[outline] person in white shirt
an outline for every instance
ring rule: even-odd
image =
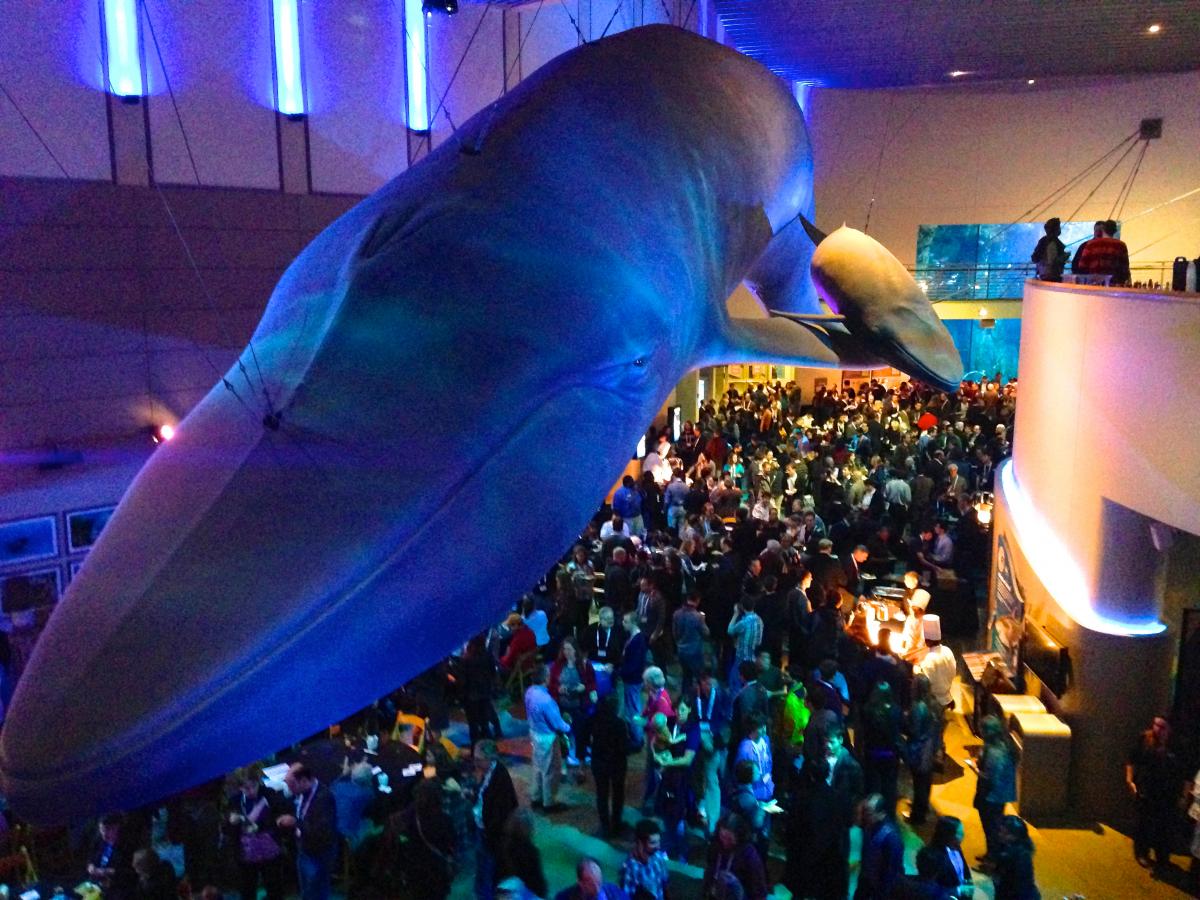
[[[530,801],[534,808],[544,808],[548,811],[557,811],[556,795],[561,776],[561,761],[560,738],[570,734],[571,726],[562,716],[558,705],[545,686],[546,667],[538,665],[530,675],[531,683],[524,698],[531,745],[531,770]]]
[[[953,706],[952,685],[957,673],[957,663],[953,651],[941,642],[940,616],[930,614],[923,617],[924,638],[929,651],[925,657],[914,669],[915,674],[923,674],[929,679],[934,707],[934,711],[939,720],[939,733],[938,748],[939,758],[944,752],[944,732],[947,711]]]
[[[606,541],[614,535],[618,533],[622,534],[626,537],[632,536],[629,524],[619,515],[614,514],[611,520],[604,523],[600,529],[599,535],[601,542]]]

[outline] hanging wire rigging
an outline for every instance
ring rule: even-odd
[[[144,2],[145,15],[155,50],[180,131],[192,170],[196,185],[202,184],[186,128],[184,127],[182,118],[168,70],[165,64],[154,25],[149,4]]]
[[[1101,178],[1100,180],[1073,211],[1067,219],[1069,221],[1074,221],[1076,217],[1082,209],[1105,183],[1113,173],[1137,146],[1137,142],[1133,142]]]
[[[26,125],[66,179],[71,177],[62,163],[52,150],[39,131],[25,113],[4,84],[0,81],[0,89]]]
[[[457,79],[474,42],[480,32],[483,23],[492,5],[491,0],[489,0],[480,16],[475,28],[443,92],[438,104],[430,118],[431,126],[438,114],[445,106],[450,92]],[[454,133],[457,129],[450,115],[449,109],[446,107],[446,116]]]
[[[512,63],[507,70],[504,82],[505,86],[512,75],[520,61],[528,39],[546,0],[540,0],[524,36],[519,40],[518,44],[517,53]],[[502,93],[504,89],[502,86]]]
[[[1149,140],[1143,141],[1141,151],[1136,160],[1134,165],[1120,191],[1107,218],[1116,220],[1120,218],[1133,186],[1146,155],[1149,145]]]
[[[180,227],[168,200],[157,179],[151,178],[151,182],[165,209],[191,268],[201,288],[202,293],[223,334],[229,338],[224,319]],[[144,11],[154,45],[160,68],[171,99],[178,125],[190,160],[197,185],[201,183],[185,125],[180,112],[153,24],[149,3],[143,0],[141,6]],[[257,355],[253,340],[249,338],[247,342],[266,407],[268,421],[277,417],[274,403],[270,395]],[[237,354],[237,366],[250,390],[254,392],[254,385],[241,354]],[[215,371],[216,367],[209,359],[209,364]]]
[[[603,30],[600,39],[603,39],[607,34],[609,29],[615,20],[617,16],[623,9],[625,0],[620,0]]]
[[[892,91],[890,95],[884,131],[880,139],[880,144],[863,231],[868,234],[870,222],[876,200],[883,160],[887,148],[892,143],[915,113],[918,106],[914,106],[913,110],[900,126],[889,137],[888,133],[891,129],[894,109],[897,96],[897,91]],[[916,4],[909,4],[906,15],[900,46],[906,46],[913,20],[914,11]]]
[[[218,381],[233,395],[238,402],[256,421],[258,416],[246,400],[240,394],[224,372],[215,365],[204,348],[193,338],[189,338],[204,361],[213,372]],[[101,34],[98,27],[96,49],[100,73],[109,93],[116,96],[116,92],[105,67]],[[166,209],[189,259],[194,263],[187,245],[183,238],[165,197],[160,188],[157,192]],[[85,33],[89,30],[87,21],[83,18],[81,9],[77,6],[76,15]],[[243,375],[246,379],[248,388],[254,389],[243,366]],[[200,281],[202,289],[207,293],[202,277]],[[223,328],[224,324],[218,315],[218,320]],[[182,121],[179,122],[182,130]],[[239,353],[239,366],[241,361]]]
[[[590,42],[584,35],[576,19],[572,14],[567,5],[566,0],[559,0],[560,4],[567,15],[578,37],[581,44],[586,44]]]
[[[1121,140],[1113,147],[1063,184],[1041,199],[997,232],[992,241],[997,240],[1013,227],[1024,222],[1034,221],[1047,209],[1086,178],[1089,174],[1103,164],[1107,159],[1137,138],[1139,131],[1135,131]]]

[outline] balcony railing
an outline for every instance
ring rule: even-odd
[[[1035,276],[1033,264],[1007,264],[999,266],[951,266],[932,268],[908,268],[914,278],[932,300],[969,300],[1022,299],[1025,280]],[[1171,289],[1173,260],[1137,262],[1131,266],[1131,279],[1134,286],[1158,289]]]

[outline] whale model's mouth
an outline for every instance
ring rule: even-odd
[[[892,339],[877,344],[881,356],[903,372],[931,386],[948,393],[956,391],[961,384],[962,372],[961,362],[947,360],[941,361],[952,368],[946,370],[935,363],[927,363],[913,355],[902,342]]]

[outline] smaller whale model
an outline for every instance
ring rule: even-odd
[[[21,816],[48,822],[142,805],[266,756],[373,702],[496,622],[575,539],[680,377],[698,366],[747,361],[818,367],[894,365],[940,388],[955,388],[962,369],[948,334],[900,263],[871,238],[843,227],[824,238],[801,219],[812,214],[812,163],[804,123],[787,86],[750,58],[680,29],[653,25],[583,45],[553,60],[468,122],[433,153],[325,228],[284,273],[241,362],[198,404],[140,472],[48,624],[16,691],[0,740],[0,788]],[[731,318],[725,301],[744,279],[776,315],[757,319]]]

